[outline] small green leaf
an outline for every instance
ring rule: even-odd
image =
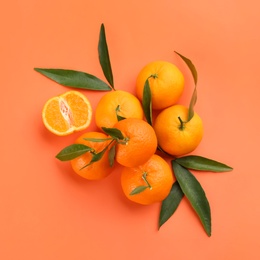
[[[149,83],[149,79],[148,78],[145,82],[143,91],[143,95],[142,104],[145,116],[146,119],[149,124],[152,125],[152,98],[151,91]]]
[[[93,151],[93,148],[87,146],[82,144],[73,144],[71,145],[66,147],[59,152],[55,157],[61,161],[68,161],[73,159],[87,152],[92,151]]]
[[[101,152],[95,154],[94,153],[92,158],[91,160],[91,163],[97,162],[98,161],[102,158],[108,147],[104,148]]]
[[[113,167],[115,159],[116,149],[114,144],[109,151],[109,156],[108,154],[109,162],[110,166]]]
[[[183,192],[189,201],[193,208],[197,214],[208,236],[211,236],[211,215],[210,206],[205,194],[205,193],[201,185],[190,171],[183,167],[173,160],[172,161],[172,165],[174,173],[179,184]]]
[[[119,129],[115,128],[110,128],[102,127],[102,129],[105,133],[109,135],[115,139],[123,140],[124,138],[123,134],[122,133]]]
[[[34,68],[34,70],[40,73],[50,79],[64,86],[83,89],[101,91],[106,91],[111,90],[110,86],[103,81],[92,75],[87,73],[73,70],[57,69],[56,69]]]
[[[118,122],[119,121],[126,119],[126,118],[119,115],[118,116],[118,112],[120,112],[120,105],[118,105],[116,109],[116,114]]]
[[[104,148],[101,152],[97,153],[92,153],[92,157],[91,161],[80,169],[81,170],[85,168],[93,163],[97,162],[98,161],[102,158],[108,147],[108,146]]]
[[[114,86],[112,70],[110,61],[108,48],[106,38],[105,29],[104,24],[101,24],[99,39],[98,48],[99,58],[100,64],[102,68],[104,75],[111,86],[114,90]]]
[[[175,181],[168,196],[163,201],[161,207],[159,221],[159,228],[172,216],[178,207],[184,195],[177,181]]]
[[[147,186],[139,186],[137,187],[131,191],[130,195],[134,195],[138,194],[142,192],[146,189],[150,187]]]
[[[189,106],[188,115],[188,121],[190,121],[194,115],[194,107],[197,101],[197,80],[198,78],[197,71],[191,60],[185,57],[179,53],[175,51],[175,53],[179,55],[183,60],[189,68],[192,74],[194,80],[195,86],[190,102]]]
[[[217,161],[200,156],[190,155],[188,156],[186,156],[175,159],[176,162],[186,168],[196,170],[204,171],[221,172],[231,171],[233,168]]]
[[[113,140],[113,138],[82,138],[85,140],[93,142],[105,142],[109,140]]]

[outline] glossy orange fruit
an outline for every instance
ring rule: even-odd
[[[76,131],[80,131],[86,129],[89,125],[91,121],[92,117],[92,107],[89,101],[86,96],[77,91],[69,91],[62,94],[62,95],[50,98],[45,104],[42,111],[42,116],[43,122],[46,128],[51,132],[55,134],[60,136],[64,136],[72,133]]]
[[[124,140],[119,142],[116,146],[116,153],[115,158],[118,163],[124,166],[130,167],[134,167],[142,164],[146,162],[155,152],[157,148],[157,140],[155,132],[153,128],[145,121],[140,119],[129,118],[123,120],[116,123],[114,127],[120,130],[125,138]]]
[[[113,169],[110,165],[108,156],[110,147],[106,150],[101,159],[93,163],[89,164],[93,157],[94,153],[96,154],[102,151],[109,145],[110,141],[98,142],[88,141],[83,138],[105,139],[109,137],[103,133],[99,132],[87,132],[82,135],[76,139],[75,144],[83,144],[90,147],[95,151],[91,152],[88,152],[70,161],[73,171],[77,174],[86,179],[91,180],[98,180],[102,179],[106,177],[111,173]]]
[[[188,118],[188,108],[184,106],[180,105],[175,105],[165,109],[159,113],[155,121],[153,126],[157,136],[159,145],[163,150],[172,155],[176,156],[180,156],[191,152],[197,148],[201,141],[203,136],[203,124],[201,119],[197,113],[195,113],[192,119],[187,122]]]
[[[184,77],[181,71],[173,64],[169,62],[163,61],[156,61],[149,63],[144,67],[142,68],[137,77],[136,82],[136,93],[138,98],[142,101],[144,85],[147,79],[149,79],[149,83],[152,95],[152,109],[160,110],[173,105],[178,101],[181,96],[183,92],[184,86]]]
[[[121,174],[121,185],[124,193],[126,197],[130,200],[140,204],[147,205],[158,202],[163,201],[168,195],[174,182],[174,178],[170,167],[166,161],[161,157],[155,154],[146,162],[142,165],[135,167],[130,168],[124,167]],[[135,194],[134,192],[141,188],[143,190],[140,192]]]
[[[97,105],[95,112],[95,120],[96,124],[100,129],[103,127],[107,127],[112,128],[118,121],[118,117],[129,118],[136,118],[143,119],[143,111],[142,106],[140,102],[137,97],[130,93],[125,91],[118,90],[116,91],[108,92],[101,98]]]

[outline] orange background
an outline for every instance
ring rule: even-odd
[[[1,170],[0,193],[0,259],[6,259],[147,259],[214,259],[260,259],[260,228],[259,187],[260,177],[258,165],[259,148],[259,104],[260,84],[259,61],[260,57],[259,10],[259,1],[226,0],[214,1],[199,0],[195,1],[178,1],[162,0],[158,1],[78,0],[47,0],[43,1],[23,0],[2,2],[0,14],[1,39],[0,44],[1,60],[0,64],[1,84]],[[211,206],[212,216],[212,237],[207,236],[187,200],[183,200],[173,217],[158,231],[157,227],[160,205],[140,206],[127,201],[122,194],[119,181],[119,171],[100,182],[89,182],[73,174],[68,163],[62,163],[55,159],[57,152],[74,141],[81,133],[74,134],[66,137],[57,137],[47,131],[42,124],[41,111],[46,99],[69,90],[34,72],[33,67],[65,68],[85,71],[104,79],[98,60],[97,45],[101,22],[105,24],[116,89],[134,91],[136,74],[148,62],[161,59],[175,63],[184,73],[186,80],[186,88],[180,103],[187,105],[193,89],[192,79],[187,68],[174,52],[174,50],[193,60],[198,72],[198,102],[195,108],[204,121],[205,133],[202,143],[194,153],[226,163],[235,169],[230,173],[195,173],[206,193]],[[83,91],[91,101],[94,109],[102,93]],[[90,130],[96,128],[92,123]]]

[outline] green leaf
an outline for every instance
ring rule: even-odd
[[[105,29],[104,24],[101,24],[99,39],[98,48],[99,57],[99,61],[103,71],[104,75],[111,86],[114,90],[114,86],[112,70],[110,61],[108,48],[106,38]]]
[[[61,161],[68,161],[73,159],[87,152],[92,151],[93,151],[93,148],[87,146],[82,144],[73,144],[71,145],[66,147],[59,152],[55,157]]]
[[[190,102],[189,106],[188,115],[188,121],[190,121],[194,115],[194,107],[197,101],[197,80],[198,78],[197,71],[191,60],[185,57],[179,53],[175,51],[175,53],[179,55],[183,60],[189,68],[192,74],[194,80],[195,86]]]
[[[122,133],[119,129],[115,128],[110,128],[102,127],[102,129],[105,133],[109,135],[115,139],[123,140],[124,138],[123,134]]]
[[[108,154],[109,162],[110,166],[113,167],[115,159],[116,149],[114,144],[109,151],[109,156]]]
[[[191,60],[187,58],[179,53],[175,51],[175,53],[179,55],[183,60],[189,68],[192,74],[195,85],[197,85],[198,75],[197,76],[197,71]]]
[[[175,181],[168,196],[163,201],[161,207],[159,219],[159,228],[172,216],[178,207],[184,195],[177,181]]]
[[[217,161],[200,156],[190,155],[188,156],[186,156],[175,159],[176,162],[186,168],[196,170],[204,171],[221,172],[231,171],[233,168]]]
[[[173,160],[172,161],[172,166],[177,180],[183,192],[189,201],[193,208],[197,214],[208,236],[211,236],[211,215],[210,206],[205,194],[204,190],[200,184],[191,172],[177,163]]]
[[[85,168],[93,163],[97,162],[98,161],[102,158],[108,147],[108,146],[104,148],[101,152],[97,153],[92,153],[92,157],[91,161],[80,169],[81,170]]]
[[[134,195],[138,194],[142,192],[146,189],[150,187],[147,186],[139,186],[137,187],[131,191],[130,195]]]
[[[190,101],[188,113],[188,121],[189,121],[193,118],[194,114],[194,107],[197,101],[197,87],[195,86],[192,96],[191,100]]]
[[[82,138],[85,140],[93,142],[104,142],[109,140],[113,140],[113,138]]]
[[[120,112],[120,105],[118,105],[116,109],[116,114],[118,122],[119,121],[126,119],[126,118],[119,115],[118,116],[118,112]]]
[[[110,86],[108,84],[94,76],[90,74],[84,72],[72,70],[58,69],[57,69],[56,69],[34,68],[34,70],[40,73],[50,79],[62,85],[69,87],[99,91],[106,91],[111,90]]]
[[[146,119],[149,124],[152,125],[152,97],[149,83],[149,79],[148,78],[145,82],[143,91],[143,95],[142,104],[145,116]]]

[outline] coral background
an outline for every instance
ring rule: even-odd
[[[258,162],[260,139],[259,107],[260,85],[259,62],[260,56],[259,1],[226,0],[212,1],[175,1],[163,0],[159,1],[77,0],[47,0],[43,1],[23,0],[2,2],[0,13],[0,30],[1,34],[0,49],[1,99],[0,103],[1,119],[0,137],[1,149],[0,214],[0,258],[4,260],[23,259],[64,259],[126,259],[176,259],[227,260],[260,259],[260,209],[259,205],[260,193],[259,185],[260,181]],[[160,203],[145,207],[126,201],[119,186],[119,169],[103,181],[89,182],[72,173],[69,163],[60,163],[55,157],[58,151],[70,144],[82,133],[78,133],[65,137],[57,137],[47,131],[42,124],[41,111],[44,103],[51,97],[69,90],[33,71],[33,67],[64,68],[85,71],[104,79],[98,60],[97,44],[101,22],[105,24],[108,44],[116,88],[134,93],[136,76],[143,66],[152,60],[165,60],[175,63],[184,73],[186,80],[185,91],[179,103],[187,105],[194,87],[190,73],[183,62],[173,51],[177,51],[192,60],[198,71],[198,100],[195,109],[204,121],[205,133],[202,143],[193,153],[220,161],[235,168],[231,173],[194,173],[206,192],[212,211],[212,236],[208,238],[187,199],[183,200],[173,217],[158,230]],[[100,97],[105,94],[81,90],[90,99],[94,110]],[[89,130],[95,129],[94,120]]]

